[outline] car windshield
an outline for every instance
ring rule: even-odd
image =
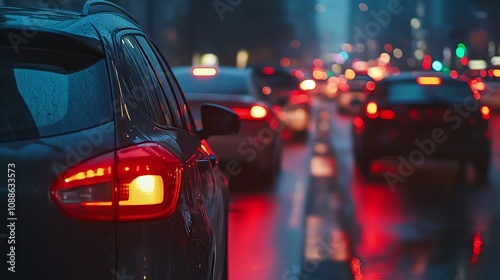
[[[21,49],[15,58],[1,64],[0,69],[0,101],[0,141],[7,141],[43,137],[76,131],[101,124],[112,119],[111,98],[105,60],[101,58],[64,53],[38,52],[39,57],[35,58],[31,57],[33,51]],[[6,57],[7,53],[2,53],[0,57]]]
[[[299,88],[300,81],[295,77],[291,75],[281,74],[275,74],[267,75],[263,74],[259,76],[262,77],[268,85],[272,87],[272,88],[276,88],[280,90],[295,90]]]

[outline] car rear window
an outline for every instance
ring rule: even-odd
[[[192,75],[191,72],[178,73],[174,68],[174,73],[183,91],[186,95],[193,94],[215,94],[248,95],[252,95],[249,85],[249,77],[241,73],[218,73],[214,76],[208,77],[197,77]]]
[[[288,90],[294,90],[298,89],[300,82],[300,80],[299,80],[293,76],[289,75],[281,74],[270,75],[260,74],[259,76],[263,78],[267,84],[268,84],[272,87],[275,87],[279,89]]]
[[[462,100],[473,95],[469,87],[466,83],[454,82],[443,82],[443,84],[437,86],[431,85],[427,86],[418,84],[415,82],[406,82],[404,83],[395,83],[388,86],[387,95],[388,99],[395,102],[407,102],[434,100],[451,101]]]
[[[0,52],[0,85],[0,141],[8,141],[44,137],[67,133],[92,127],[111,120],[112,116],[111,97],[105,60],[101,57],[57,51],[44,50],[22,49],[14,56],[10,55],[10,50],[2,48]]]

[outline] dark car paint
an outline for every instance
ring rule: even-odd
[[[198,168],[198,160],[207,158],[209,154],[202,149],[198,135],[181,127],[160,128],[151,123],[137,107],[126,91],[121,91],[117,81],[123,73],[119,66],[119,55],[115,51],[115,35],[120,32],[143,34],[139,27],[120,15],[115,14],[93,15],[82,17],[72,13],[42,12],[43,16],[29,12],[14,12],[6,18],[17,23],[19,35],[26,26],[14,14],[30,14],[34,28],[55,28],[57,33],[68,32],[80,36],[101,39],[108,64],[113,95],[114,123],[108,124],[114,128],[104,135],[98,145],[93,145],[90,153],[85,155],[85,159],[110,151],[135,144],[152,141],[161,143],[183,161],[185,170],[177,209],[171,217],[159,221],[114,223],[91,223],[72,220],[59,211],[49,199],[49,189],[57,174],[48,167],[54,161],[66,162],[67,149],[77,150],[82,141],[89,141],[87,132],[93,135],[93,129],[99,131],[100,127],[67,135],[0,144],[1,163],[4,167],[10,162],[16,163],[17,183],[17,212],[18,218],[16,275],[4,270],[0,272],[0,279],[52,279],[109,279],[129,277],[148,279],[212,279],[215,262],[219,274],[224,266],[225,249],[220,236],[225,236],[228,192],[227,183],[216,166],[202,174]],[[0,261],[6,264],[6,243],[2,239]],[[6,189],[1,187],[0,200],[7,201]],[[1,211],[0,219],[6,220],[6,211]],[[178,114],[180,120],[185,112],[179,109]],[[67,19],[71,24],[56,24]],[[128,115],[121,114],[126,106],[128,110]],[[8,180],[2,174],[2,181]]]

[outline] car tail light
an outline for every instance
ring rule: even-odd
[[[376,103],[374,102],[369,102],[366,107],[366,115],[370,118],[377,118],[379,116],[378,107]]]
[[[417,77],[417,83],[420,85],[441,85],[442,81],[443,80],[439,77]]]
[[[179,197],[183,165],[181,161],[169,151],[158,144],[150,143],[136,145],[105,154],[83,162],[72,168],[63,171],[56,179],[51,189],[51,195],[52,199],[62,212],[75,219],[89,221],[127,221],[148,220],[166,218],[173,214]]]
[[[485,106],[482,106],[481,109],[481,114],[484,120],[486,120],[490,119],[491,113],[489,107]]]
[[[381,110],[380,113],[380,118],[382,119],[391,120],[395,118],[395,112],[391,110]]]
[[[217,73],[217,69],[212,67],[197,67],[192,69],[192,73],[194,76],[201,77],[211,77],[216,75]]]
[[[364,127],[364,123],[363,119],[358,116],[356,116],[353,120],[353,125],[358,129],[362,129]]]
[[[241,120],[258,120],[266,118],[268,114],[268,109],[262,106],[258,105],[255,105],[249,108],[232,108],[233,111],[239,116]]]
[[[305,104],[309,103],[310,98],[309,95],[304,92],[296,90],[293,90],[290,97],[290,102],[293,104]]]
[[[270,66],[265,66],[267,67],[262,68],[262,73],[266,75],[273,75],[275,73],[275,69],[274,68]]]
[[[368,81],[365,86],[365,91],[369,93],[370,93],[375,90],[376,86],[375,82],[371,81]]]

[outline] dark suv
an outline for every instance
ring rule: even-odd
[[[3,169],[0,178],[0,220],[4,224],[0,230],[0,279],[227,279],[227,226],[228,192],[227,181],[217,166],[217,159],[204,139],[208,136],[237,133],[240,121],[235,113],[221,106],[207,105],[200,107],[204,127],[197,131],[183,95],[169,67],[149,38],[126,12],[118,6],[105,1],[87,1],[80,13],[57,10],[0,7],[0,165]]]

